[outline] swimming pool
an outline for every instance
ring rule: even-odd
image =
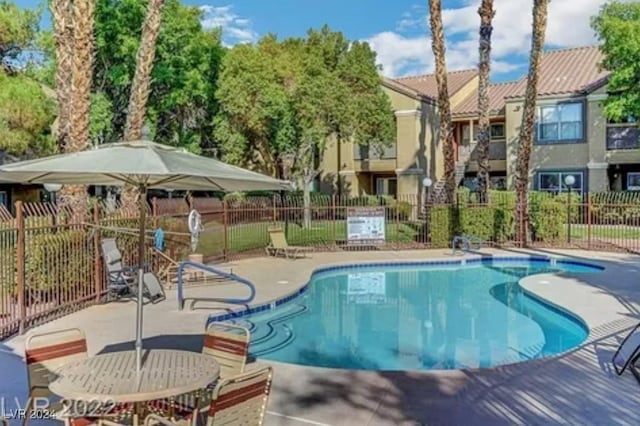
[[[326,270],[314,274],[305,293],[274,309],[234,320],[252,329],[251,355],[260,358],[303,365],[368,370],[422,370],[488,367],[552,355],[574,348],[586,339],[589,332],[580,319],[529,296],[517,284],[523,276],[541,273],[593,273],[601,270],[596,267],[572,262],[552,261],[543,259],[475,260],[464,264],[438,264],[368,265]]]

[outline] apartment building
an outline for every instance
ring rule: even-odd
[[[537,118],[531,164],[531,189],[564,192],[564,179],[569,173],[575,177],[574,190],[581,192],[640,190],[640,152],[638,123],[631,117],[623,123],[611,123],[604,117],[602,102],[606,99],[608,72],[600,69],[601,53],[596,46],[547,51],[541,63],[536,112]],[[425,75],[396,79],[385,79],[383,85],[394,108],[397,125],[397,136],[394,145],[383,150],[346,143],[330,144],[323,157],[322,191],[335,191],[339,175],[343,194],[376,194],[380,195],[421,194],[424,176],[441,183],[444,174],[442,148],[438,146],[437,91],[434,75]],[[515,166],[526,84],[526,76],[517,81],[493,84],[489,87],[491,138],[489,153],[492,185],[496,188],[510,189],[514,187]],[[478,78],[476,69],[448,73],[449,91],[453,117],[457,176],[462,184],[472,187],[477,170],[477,147],[476,140],[478,120],[477,98]]]

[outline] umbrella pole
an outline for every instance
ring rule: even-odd
[[[136,330],[136,340],[135,344],[136,352],[136,370],[138,374],[141,370],[142,364],[142,337],[143,303],[143,294],[144,284],[143,280],[144,272],[143,266],[144,262],[145,246],[146,214],[146,201],[147,189],[145,185],[140,185],[139,190],[139,220],[140,230],[139,237],[138,268],[137,303]]]

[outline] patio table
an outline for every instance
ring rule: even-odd
[[[134,424],[137,424],[141,403],[154,400],[169,398],[204,389],[219,378],[220,366],[212,357],[192,351],[152,349],[144,352],[141,374],[136,374],[136,351],[129,351],[108,353],[69,363],[56,370],[57,377],[49,384],[49,389],[69,403],[80,401],[86,404],[96,404],[100,403],[112,405],[128,403],[138,403],[134,415]],[[91,414],[86,412],[78,413],[72,405],[68,414],[80,416]]]

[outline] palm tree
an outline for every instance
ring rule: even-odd
[[[445,185],[448,202],[455,202],[457,184],[455,180],[455,157],[453,143],[452,123],[450,102],[448,94],[448,90],[447,73],[445,55],[446,50],[442,20],[441,5],[441,0],[429,0],[430,22],[432,37],[432,48],[434,56],[435,66],[435,72],[438,95],[438,104],[440,128],[439,129],[439,144],[443,147],[445,176]]]
[[[136,67],[131,89],[124,135],[124,141],[135,141],[141,139],[150,91],[150,83],[157,42],[161,24],[162,10],[165,0],[149,0],[145,19],[143,26],[140,45],[138,49]],[[127,186],[122,193],[122,206],[126,209],[135,209],[137,204],[137,189]]]
[[[125,141],[135,141],[141,138],[150,90],[151,73],[155,56],[156,45],[161,24],[162,8],[164,4],[164,0],[149,0],[146,16],[143,26],[140,45],[138,50],[136,68],[132,84],[127,115],[124,138]]]
[[[493,0],[482,0],[481,7],[477,10],[480,17],[479,42],[479,75],[478,98],[479,120],[479,128],[477,138],[478,183],[481,203],[485,203],[488,201],[489,185],[489,173],[490,169],[489,160],[490,129],[489,104],[489,97],[490,59],[492,27],[492,20],[495,14],[493,7]]]
[[[70,142],[70,129],[71,125],[70,116],[70,109],[72,92],[71,81],[73,54],[73,34],[71,0],[52,0],[50,3],[50,9],[53,19],[56,64],[55,83],[57,106],[57,128],[55,133],[57,145],[60,150],[64,150]]]
[[[71,79],[72,92],[71,96],[70,131],[70,142],[65,148],[65,152],[76,152],[85,149],[89,140],[89,133],[92,79],[93,71],[93,38],[95,5],[94,0],[73,0],[73,53]],[[64,186],[61,196],[64,202],[71,204],[76,219],[83,219],[87,217],[88,209],[88,198],[85,186],[79,185]]]
[[[522,245],[527,244],[528,214],[527,192],[529,181],[530,158],[533,140],[533,135],[536,113],[536,104],[539,70],[546,29],[549,0],[534,0],[533,9],[533,22],[530,60],[522,119],[519,136],[516,170],[516,209],[517,213],[516,230],[517,237]]]

